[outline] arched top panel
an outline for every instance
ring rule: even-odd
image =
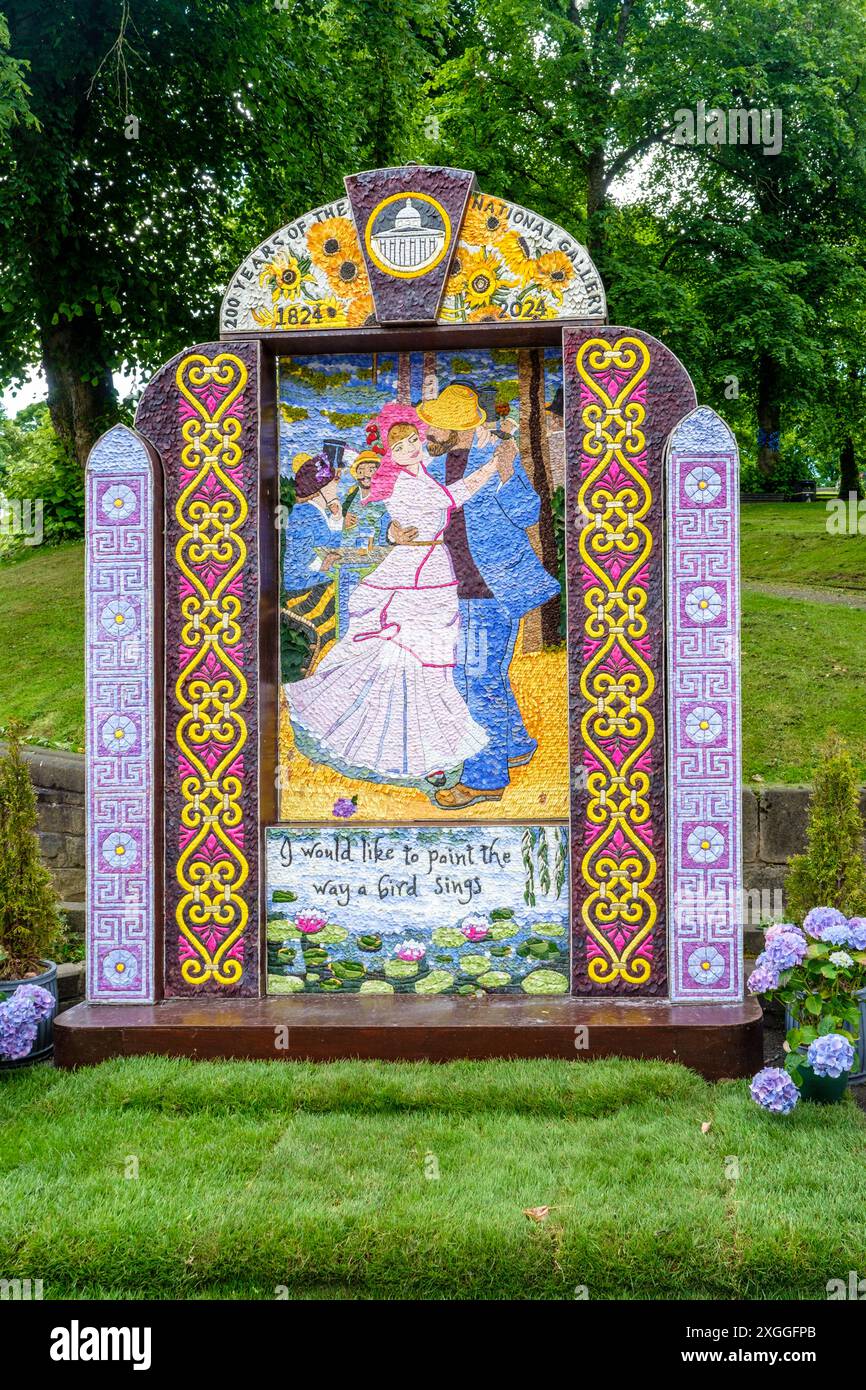
[[[396,323],[466,324],[531,320],[605,319],[606,305],[602,281],[586,249],[561,227],[529,209],[476,189],[472,172],[410,165],[346,177],[347,196],[298,217],[256,248],[233,275],[221,309],[221,333],[341,329]]]

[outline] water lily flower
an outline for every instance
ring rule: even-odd
[[[318,933],[327,925],[327,919],[314,911],[308,911],[303,913],[299,913],[295,920],[295,924],[298,930],[304,934],[311,935]]]
[[[395,948],[393,954],[399,959],[406,961],[413,962],[421,960],[426,954],[426,947],[423,943],[411,939],[407,939]]]
[[[485,939],[489,933],[490,929],[489,918],[479,915],[465,918],[459,929],[464,937],[469,941],[479,941]]]

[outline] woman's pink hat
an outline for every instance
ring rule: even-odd
[[[421,419],[416,410],[410,405],[393,402],[383,407],[376,420],[379,430],[379,437],[383,447],[382,462],[373,478],[368,501],[381,501],[390,497],[402,467],[394,458],[387,441],[389,430],[398,424],[410,425],[418,434],[422,442],[426,436],[427,426]]]

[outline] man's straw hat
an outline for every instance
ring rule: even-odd
[[[382,461],[381,455],[370,449],[365,449],[360,451],[352,463],[349,470],[352,476],[357,480],[358,476],[358,466],[365,463],[375,463],[378,468]]]
[[[470,387],[456,383],[447,386],[437,398],[421,402],[416,408],[421,419],[434,427],[457,432],[467,430],[485,422],[487,418],[485,410],[481,410],[477,393]]]

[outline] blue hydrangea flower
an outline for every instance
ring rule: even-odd
[[[32,984],[21,984],[15,992],[13,999],[22,999],[29,1000],[35,1013],[37,1020],[41,1021],[50,1017],[53,1013],[55,1002],[51,993],[40,986]]]
[[[772,1113],[787,1114],[791,1112],[799,1099],[799,1092],[793,1081],[786,1071],[780,1068],[767,1067],[759,1071],[753,1079],[750,1088],[751,1097],[756,1103]]]
[[[853,917],[849,920],[848,927],[848,940],[847,944],[853,949],[858,950],[866,950],[866,917]]]
[[[819,1076],[837,1078],[851,1069],[854,1059],[854,1049],[850,1041],[841,1034],[832,1033],[817,1038],[808,1048],[807,1059],[815,1074]]]
[[[808,948],[808,942],[802,932],[794,926],[786,930],[778,930],[768,933],[765,950],[762,954],[764,961],[778,973],[799,965],[805,956]]]
[[[776,989],[779,983],[778,974],[763,960],[764,952],[747,980],[747,990],[753,994],[759,994]]]
[[[832,907],[819,906],[810,910],[804,921],[804,930],[813,937],[819,940],[826,940],[834,944],[846,944],[848,923],[843,913]],[[845,940],[841,940],[836,936],[827,936],[828,930],[840,927],[846,928]]]

